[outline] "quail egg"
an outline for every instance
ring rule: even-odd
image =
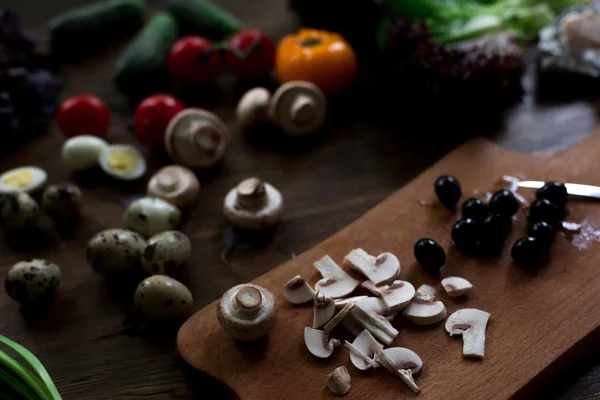
[[[187,287],[180,282],[170,277],[163,275],[153,275],[140,283],[136,290],[134,299],[136,308],[142,315],[152,319],[161,319],[182,318],[190,316],[193,303],[193,298],[191,293]]]
[[[33,198],[29,194],[22,192],[17,192],[15,193],[8,193],[0,194],[0,224],[6,229],[17,229],[31,226],[35,224],[40,214],[40,208]]]
[[[147,237],[169,230],[173,230],[177,228],[181,221],[181,213],[178,208],[163,200],[157,198],[145,197],[132,202],[124,214],[124,222],[126,227]]]
[[[58,219],[65,219],[77,217],[81,208],[82,196],[81,190],[75,185],[66,183],[68,184],[51,185],[46,188],[42,196],[41,204],[43,209],[53,218]]]
[[[96,272],[108,277],[123,274],[131,271],[139,266],[141,255],[146,245],[145,239],[137,233],[131,231],[120,229],[109,229],[96,234],[88,243],[86,253],[86,257],[88,262]]]
[[[5,289],[10,298],[20,303],[33,303],[48,299],[56,290],[60,284],[61,274],[60,268],[55,264],[49,261],[41,259],[30,259],[32,260],[22,261],[15,264],[9,269],[5,284]]]
[[[109,175],[115,178],[123,180],[134,180],[143,176],[146,171],[146,162],[142,155],[135,147],[127,145],[110,145],[102,150],[100,154],[99,161],[102,170]]]
[[[43,187],[47,180],[47,174],[43,169],[32,166],[24,166],[26,167],[21,167],[10,170],[0,175],[0,193],[6,193],[21,192],[32,193]]]
[[[104,149],[108,147],[108,143],[104,139],[89,135],[81,135],[66,140],[62,147],[61,156],[63,162],[72,169],[78,171],[91,168],[97,165],[100,154]]]
[[[188,259],[191,253],[191,245],[187,236],[181,232],[175,231],[167,231],[155,235],[150,238],[142,256],[142,265],[146,271],[150,274],[172,275],[175,270]]]

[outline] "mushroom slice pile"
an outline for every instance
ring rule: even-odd
[[[337,298],[344,297],[352,293],[360,283],[359,281],[353,278],[345,272],[342,268],[338,266],[330,256],[326,255],[324,257],[314,263],[314,267],[320,272],[324,279],[319,280],[315,286],[315,288],[325,295],[332,298]]]
[[[448,277],[443,279],[442,279],[441,283],[448,296],[453,297],[459,297],[465,294],[473,288],[473,285],[467,280],[461,277]]]
[[[284,288],[284,296],[286,300],[293,304],[302,304],[310,301],[313,299],[315,292],[305,280],[299,275],[297,275],[289,281],[286,284]]]
[[[418,325],[428,325],[437,323],[441,321],[446,317],[447,311],[444,305],[441,301],[434,301],[435,289],[427,285],[422,285],[417,291],[417,293],[414,298],[404,310],[403,313],[404,318]]]
[[[329,339],[329,335],[323,331],[308,327],[305,327],[304,333],[304,337],[306,346],[311,353],[315,356],[319,358],[328,358],[332,354],[335,347],[340,345],[340,341],[336,339]]]
[[[415,393],[419,393],[420,391],[414,380],[413,375],[418,373],[421,369],[423,364],[421,358],[416,353],[409,349],[400,347],[384,349],[381,354],[375,360],[391,372],[399,376],[410,389]]]
[[[317,291],[314,297],[314,301],[313,308],[314,312],[313,319],[313,328],[319,328],[323,326],[329,322],[332,318],[335,312],[335,304],[333,299],[322,294]]]
[[[446,331],[451,335],[462,335],[463,339],[463,356],[482,359],[484,357],[485,341],[485,332],[488,321],[490,317],[490,313],[476,309],[470,308],[458,310],[447,319],[445,326]]]
[[[362,283],[362,287],[370,291],[374,294],[380,297],[385,304],[390,310],[395,311],[401,310],[412,300],[415,295],[415,290],[413,285],[407,281],[395,280],[389,285],[378,287],[367,281]]]
[[[365,370],[371,368],[376,368],[380,365],[374,360],[380,355],[383,350],[383,346],[366,330],[363,330],[355,339],[352,343],[345,341],[344,345],[350,350],[350,358],[353,365],[360,370]]]
[[[371,256],[362,249],[353,249],[345,258],[344,261],[351,267],[359,271],[369,279],[373,284],[378,285],[388,282],[398,276],[401,267],[399,261],[396,256],[390,253],[383,253],[376,257]]]
[[[386,318],[376,314],[373,310],[361,304],[364,300],[355,305],[355,306],[352,310],[351,314],[354,318],[363,328],[368,330],[373,336],[383,343],[388,345],[392,343],[399,333]]]
[[[331,331],[341,322],[345,320],[350,314],[356,303],[348,303],[325,325],[323,329],[327,333]]]

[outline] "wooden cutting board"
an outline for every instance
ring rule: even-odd
[[[475,139],[455,150],[354,223],[305,253],[253,281],[275,292],[280,305],[279,321],[267,339],[253,344],[236,343],[221,330],[216,317],[216,302],[191,316],[178,333],[177,344],[183,358],[194,367],[220,380],[236,392],[242,400],[286,399],[291,400],[334,398],[325,387],[326,376],[338,366],[346,365],[352,377],[352,389],[346,398],[380,400],[416,397],[401,380],[382,368],[365,373],[357,370],[350,363],[347,349],[338,347],[328,360],[317,359],[308,352],[303,343],[303,328],[311,325],[313,308],[292,306],[282,296],[283,284],[299,273],[313,285],[320,277],[311,264],[327,253],[341,265],[344,255],[354,248],[361,247],[373,255],[388,251],[397,255],[402,265],[401,279],[410,281],[416,287],[426,282],[438,288],[438,299],[444,302],[450,314],[461,308],[477,308],[492,313],[486,336],[486,355],[483,361],[462,360],[462,339],[448,336],[442,323],[427,327],[416,327],[398,317],[394,323],[401,331],[394,345],[410,348],[422,357],[424,366],[416,381],[421,390],[420,399],[486,399],[531,398],[555,375],[585,355],[600,339],[600,246],[596,241],[600,236],[600,203],[578,200],[569,201],[566,220],[584,224],[581,232],[558,234],[547,265],[537,273],[525,273],[511,263],[510,244],[526,233],[525,210],[521,209],[515,218],[512,231],[502,255],[497,259],[479,260],[461,254],[451,246],[450,228],[459,215],[443,208],[434,200],[433,183],[440,174],[452,174],[461,182],[464,197],[478,196],[484,198],[487,192],[496,189],[498,180],[504,175],[537,180],[556,180],[600,185],[600,131],[571,149],[551,155],[534,155],[510,151],[483,139]],[[447,251],[448,260],[439,278],[427,275],[416,262],[413,253],[413,244],[422,237],[430,237],[439,241]],[[473,290],[465,299],[450,299],[439,285],[441,277],[460,275],[475,284]],[[333,337],[348,338],[342,327]],[[521,190],[527,199],[532,199],[534,193]]]

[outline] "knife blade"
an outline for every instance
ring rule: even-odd
[[[600,200],[600,187],[591,185],[569,183],[565,183],[565,186],[569,195],[581,197],[591,198]],[[542,181],[518,181],[517,186],[521,188],[538,189],[542,187],[546,183]]]

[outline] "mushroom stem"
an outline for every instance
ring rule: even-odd
[[[313,99],[309,96],[305,94],[299,94],[294,100],[290,108],[290,119],[296,123],[300,124],[304,124],[308,123],[313,120],[315,115],[316,109],[316,105]]]
[[[402,369],[398,369],[400,370],[395,371],[396,373],[403,381],[414,393],[418,394],[420,391],[420,389],[416,384],[412,376],[412,372],[409,368],[408,370]]]
[[[246,210],[254,210],[261,209],[264,205],[266,201],[266,194],[265,185],[263,181],[255,177],[252,177],[244,180],[237,185],[237,205]]]
[[[157,183],[160,189],[168,192],[172,192],[176,188],[178,183],[178,179],[175,172],[171,171],[167,171],[157,176]]]
[[[240,310],[246,313],[253,314],[257,312],[260,308],[262,304],[262,296],[259,290],[253,287],[244,287],[238,291],[238,292],[235,296],[236,304]]]
[[[352,313],[353,316],[361,326],[366,329],[376,338],[385,344],[390,345],[399,333],[391,324],[388,320],[375,314],[370,313],[359,305],[358,305],[353,308]]]

